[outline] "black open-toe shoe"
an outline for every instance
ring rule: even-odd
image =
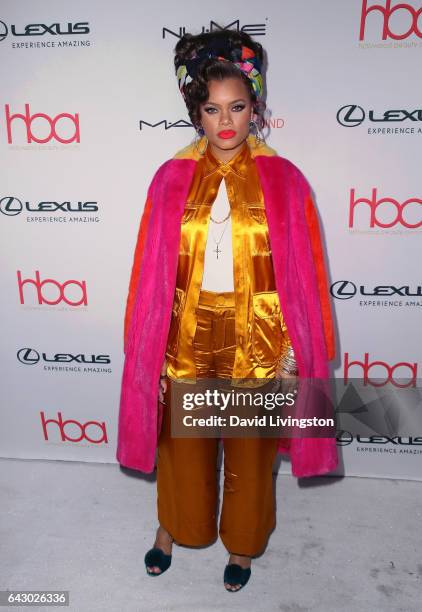
[[[227,583],[233,586],[241,585],[240,587],[234,590],[225,587],[227,591],[232,592],[236,592],[245,586],[249,579],[251,575],[251,568],[243,568],[237,564],[229,564],[225,566],[224,575],[224,583]]]
[[[147,574],[151,576],[159,576],[169,568],[171,564],[172,555],[165,554],[163,550],[157,547],[154,547],[145,554],[144,560],[146,568]],[[155,566],[159,567],[161,571],[159,573],[153,572],[148,570],[148,567],[153,567]]]

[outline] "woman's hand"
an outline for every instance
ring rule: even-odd
[[[160,372],[159,391],[159,398],[158,398],[161,403],[165,404],[164,397],[167,387],[168,382],[166,377],[167,365],[167,359],[165,358]]]
[[[281,386],[283,394],[286,395],[289,393],[293,394],[297,394],[298,380],[298,376],[295,374],[289,374],[283,371],[281,371],[276,373],[276,379],[281,380]]]
[[[299,382],[297,374],[289,374],[278,365],[275,375],[275,379],[274,392],[281,387],[281,389],[284,395],[288,393],[297,394],[298,390],[298,382]]]

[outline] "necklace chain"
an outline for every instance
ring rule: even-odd
[[[219,240],[217,240],[213,237],[215,236],[213,234],[212,237],[215,243],[216,244],[218,245],[221,241],[225,232],[227,227],[228,227],[228,224],[226,224],[220,237]]]
[[[219,250],[219,245],[223,237],[225,232],[228,225],[229,224],[226,224],[220,237],[218,241],[214,238],[214,235],[212,235],[213,240],[216,245],[216,249],[213,250],[216,254],[216,258],[218,259],[218,255],[222,252],[220,248]],[[221,220],[217,220],[213,218],[211,214],[210,215],[210,219],[213,223],[220,224],[221,224],[227,221],[231,215],[231,208],[229,208],[229,211],[227,215]]]
[[[218,256],[222,251],[223,250],[219,249],[219,244],[221,241],[228,226],[228,224],[226,224],[220,237],[219,240],[216,240],[214,236],[212,235],[213,240],[216,245],[216,248],[212,251],[216,253],[216,258],[218,261]]]
[[[230,217],[231,213],[231,209],[228,214],[227,214],[225,218],[219,221],[215,220],[210,214],[210,219],[215,223],[220,224],[227,220]]]

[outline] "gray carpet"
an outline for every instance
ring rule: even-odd
[[[85,612],[103,611],[182,611],[241,610],[297,612],[388,611],[419,612],[422,608],[422,487],[420,482],[362,478],[316,478],[299,481],[291,476],[279,475],[276,480],[277,500],[277,527],[271,536],[265,554],[253,562],[251,580],[240,593],[227,593],[223,587],[222,574],[228,556],[220,540],[207,548],[195,549],[174,545],[172,566],[163,576],[151,578],[145,574],[143,554],[152,546],[156,527],[155,479],[114,465],[53,461],[37,461],[2,459],[0,481],[2,502],[0,576],[0,589],[70,590],[70,610]],[[46,610],[60,608],[14,607],[10,610]]]

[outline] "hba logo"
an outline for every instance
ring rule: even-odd
[[[16,113],[12,115],[9,104],[5,104],[5,120],[7,132],[7,140],[9,144],[13,144],[12,121],[16,129],[22,121],[26,134],[26,142],[30,144],[35,142],[42,144],[55,140],[63,144],[67,144],[75,142],[80,143],[79,114],[61,113],[52,118],[44,113],[36,113],[31,115],[29,104],[25,104],[25,114]],[[33,132],[33,122],[37,120],[43,125],[45,133],[45,123],[47,126],[47,134],[43,137],[37,137]],[[70,122],[70,130],[65,124]]]
[[[354,187],[350,191],[349,214],[349,228],[355,227],[355,210],[358,205],[365,208],[369,209],[369,218],[367,214],[366,217],[370,221],[364,225],[371,227],[390,228],[399,225],[412,229],[422,227],[421,212],[422,199],[414,197],[409,198],[402,202],[390,197],[379,198],[377,194],[377,188],[372,188],[372,194],[370,198],[363,197],[359,198],[356,197]],[[383,211],[385,216],[390,217],[390,220],[381,221],[379,218]],[[410,219],[411,216],[416,217],[418,214],[419,218]]]
[[[41,411],[40,414],[44,437],[45,441],[50,441],[50,433],[56,442],[58,436],[61,441],[66,442],[78,443],[84,440],[93,444],[97,444],[108,443],[106,428],[105,422],[89,421],[82,423],[74,419],[63,420],[61,411],[57,413],[58,417],[56,421],[54,418],[46,419],[44,411]],[[73,436],[70,434],[76,430],[77,434]]]
[[[399,362],[391,366],[387,362],[378,360],[369,362],[369,353],[364,353],[364,361],[349,361],[349,353],[345,353],[344,372],[344,384],[348,384],[349,376],[353,378],[362,378],[365,385],[370,385],[376,387],[382,387],[389,383],[400,388],[415,387],[417,378],[417,363],[403,362]],[[395,379],[406,379],[405,383],[401,384]],[[379,376],[373,372],[378,369],[383,373]],[[353,365],[355,367],[352,374],[349,372]],[[372,367],[372,379],[370,376],[370,371]]]
[[[35,270],[35,280],[30,278],[22,279],[21,272],[19,269],[17,272],[19,295],[21,304],[25,304],[24,286],[28,285],[35,287],[35,292],[27,289],[30,293],[31,297],[36,297],[38,304],[57,305],[62,301],[71,306],[88,305],[87,294],[86,281],[69,280],[62,283],[50,278],[41,281],[39,270]],[[48,299],[45,295],[45,289],[48,284],[53,287],[58,291],[56,299]],[[71,289],[72,284],[76,289],[76,296],[70,294],[75,293],[75,289]]]
[[[422,32],[419,26],[419,21],[422,11],[422,6],[418,9],[409,4],[401,2],[396,4],[389,0],[376,4],[368,5],[368,0],[362,0],[362,4],[359,41],[365,40],[365,32],[369,13],[377,13],[382,16],[382,29],[378,29],[382,32],[382,40],[390,39],[399,40],[405,39],[413,34],[422,39]],[[391,19],[393,15],[403,15],[406,24],[407,30],[393,31],[391,23]],[[394,28],[398,28],[395,24]]]

